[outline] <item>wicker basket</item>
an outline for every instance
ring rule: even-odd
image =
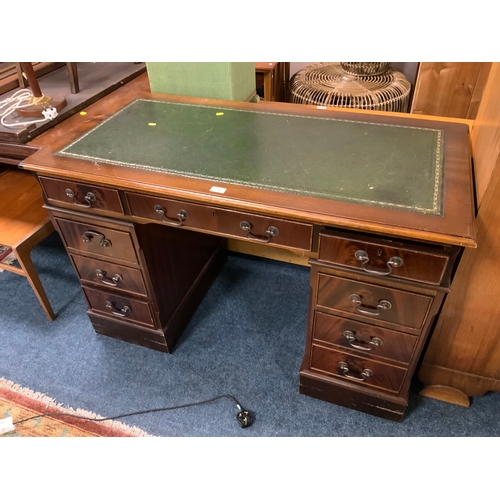
[[[390,70],[380,75],[368,76],[354,76],[346,73],[341,65],[351,63],[318,63],[306,67],[296,73],[290,81],[290,88],[291,102],[296,103],[363,109],[402,112],[406,112],[408,107],[411,85],[402,73]]]
[[[347,74],[357,76],[374,76],[382,74],[390,70],[390,63],[386,62],[340,62],[341,67]]]

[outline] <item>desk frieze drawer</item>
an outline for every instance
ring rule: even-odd
[[[395,327],[406,327],[414,330],[414,333],[419,333],[426,320],[433,298],[428,296],[391,288],[347,279],[320,273],[318,275],[317,304],[333,311],[352,314],[371,322],[384,322]]]
[[[148,295],[142,274],[140,270],[116,264],[74,254],[69,254],[76,268],[81,281],[98,285],[111,290],[113,289],[136,294],[146,297]]]
[[[124,212],[118,190],[114,189],[78,183],[73,181],[56,179],[43,177],[38,177],[48,200],[51,204],[92,213],[95,210],[110,212],[116,214],[123,214]]]
[[[333,377],[355,383],[356,384],[370,386],[396,393],[400,391],[402,384],[407,373],[406,369],[379,362],[371,359],[358,357],[316,345],[313,345],[311,355],[311,370],[321,372]]]
[[[224,236],[233,236],[243,238],[259,243],[295,248],[310,251],[312,244],[312,225],[293,221],[251,214],[243,212],[150,196],[133,193],[125,193],[132,215],[150,220],[159,221],[169,226],[193,228]]]
[[[414,352],[418,337],[356,321],[347,319],[316,311],[314,320],[313,333],[313,340],[348,349],[356,354],[387,359],[408,364]]]
[[[75,251],[87,252],[105,257],[112,257],[130,263],[138,264],[138,260],[133,242],[131,233],[125,230],[123,231],[114,229],[89,222],[89,224],[69,220],[56,217],[55,220],[59,227],[61,234],[68,249]]]
[[[111,294],[104,291],[93,289],[83,286],[84,292],[91,309],[115,318],[116,319],[135,322],[151,327],[155,327],[155,324],[149,303],[127,297]]]
[[[359,238],[354,235],[345,235],[341,232],[323,231],[319,237],[318,260],[360,271],[369,276],[381,277],[390,276],[430,284],[439,285],[442,281],[452,254],[451,252],[441,248],[410,243],[401,243],[381,238],[372,238],[365,236]]]

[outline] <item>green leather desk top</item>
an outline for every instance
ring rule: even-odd
[[[133,102],[58,152],[58,155],[228,183],[322,198],[436,215],[442,215],[444,130],[317,117],[234,109],[142,99]]]

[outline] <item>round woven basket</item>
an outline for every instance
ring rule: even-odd
[[[291,102],[296,103],[364,109],[401,112],[407,112],[411,85],[402,73],[390,70],[382,74],[370,76],[354,76],[346,73],[340,63],[318,63],[306,67],[296,73],[290,81]]]

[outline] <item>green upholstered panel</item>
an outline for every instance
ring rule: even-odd
[[[444,130],[371,123],[285,114],[260,112],[256,103],[255,112],[138,99],[59,152],[59,155],[193,177],[290,193],[432,214],[442,214],[443,153]]]
[[[255,63],[250,62],[223,62],[219,63],[213,62],[192,63],[180,62],[175,63],[155,62],[146,63],[150,86],[152,92],[159,93],[173,94],[239,101],[249,100],[256,93]]]

